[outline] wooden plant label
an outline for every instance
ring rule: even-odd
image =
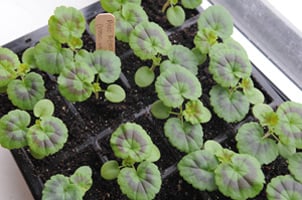
[[[96,37],[96,49],[97,49],[109,50],[115,52],[115,16],[109,13],[101,13],[103,14],[98,14],[96,17],[95,23]]]

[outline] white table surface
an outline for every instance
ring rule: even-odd
[[[55,7],[60,5],[73,6],[78,8],[82,8],[90,4],[99,1],[97,0],[42,0],[44,1],[36,0],[11,0],[9,1],[1,2],[0,11],[0,25],[1,29],[0,38],[0,45],[3,45],[18,38],[43,26],[46,25],[48,18],[52,14]],[[10,152],[7,150],[0,147],[0,200],[31,200],[33,199],[27,186]],[[302,3],[295,0],[283,1],[279,0],[268,0],[272,3],[277,2],[276,7],[282,9],[282,13],[285,15],[295,16],[294,19],[301,19],[300,17],[297,17],[300,12],[301,7],[297,6],[291,6],[294,3]],[[299,22],[292,21],[293,24],[298,23],[297,26],[301,26],[301,20],[297,21]],[[291,5],[285,6],[288,1]],[[280,1],[282,5],[280,7]]]

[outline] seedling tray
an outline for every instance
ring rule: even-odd
[[[133,77],[137,66],[144,65],[144,61],[138,60],[125,43],[116,42],[116,52],[122,62],[122,73],[119,82],[126,91],[127,96],[124,102],[117,104],[109,104],[103,99],[96,99],[92,97],[83,103],[71,103],[67,101],[59,94],[54,78],[50,75],[42,73],[47,89],[46,97],[54,101],[56,106],[55,115],[61,118],[66,124],[69,129],[69,135],[68,142],[61,151],[54,155],[41,160],[34,159],[26,148],[11,151],[35,199],[41,199],[41,194],[44,182],[53,175],[58,173],[68,175],[72,174],[77,168],[83,165],[89,165],[93,170],[93,187],[85,194],[85,199],[89,200],[100,199],[126,199],[125,195],[121,193],[116,182],[103,180],[100,176],[99,171],[103,163],[110,159],[114,159],[109,143],[111,133],[123,122],[135,122],[142,125],[150,135],[153,141],[159,148],[161,152],[161,158],[157,163],[161,172],[163,181],[162,188],[155,199],[212,199],[225,198],[218,192],[200,192],[184,181],[177,173],[176,164],[184,154],[172,147],[163,133],[163,121],[153,118],[150,112],[150,105],[157,99],[153,85],[146,89],[138,88],[134,83]],[[213,114],[211,121],[203,125],[205,140],[212,139],[218,141],[225,147],[235,149],[234,136],[240,123],[227,123]],[[171,41],[176,44],[180,43],[192,48],[192,38],[196,31],[196,23],[200,9],[193,12],[184,25],[179,28],[172,28],[168,26],[164,26]],[[257,88],[265,94],[265,102],[274,107],[288,99],[257,69],[254,65],[252,78]],[[47,35],[47,27],[42,27],[41,29],[26,35],[4,46],[20,54],[27,48],[37,43],[42,36]],[[202,100],[207,108],[211,109],[208,92],[212,84],[211,79],[205,75],[198,76],[204,86]],[[82,10],[87,19],[91,19],[97,14],[103,12],[98,2]],[[278,173],[283,173],[284,160],[278,160],[263,169],[265,173],[272,169],[278,169]],[[94,38],[87,30],[84,41],[86,48],[90,50],[94,48]],[[1,94],[0,99],[2,105],[10,105],[6,96]],[[254,118],[250,113],[243,122],[250,121]],[[9,108],[5,108],[0,115],[5,114]],[[264,200],[263,193],[256,197]],[[206,69],[201,67],[204,73],[209,75]]]

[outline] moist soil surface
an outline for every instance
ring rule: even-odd
[[[118,200],[128,198],[121,193],[116,181],[107,181],[101,178],[99,173],[102,163],[109,159],[115,159],[109,144],[110,135],[122,122],[135,122],[141,125],[148,133],[161,152],[161,159],[156,162],[163,176],[162,187],[156,198],[161,200],[166,199],[229,199],[217,192],[200,192],[184,181],[179,175],[175,166],[184,154],[172,147],[163,133],[164,121],[156,119],[149,113],[149,107],[157,98],[154,87],[140,88],[135,85],[133,77],[136,70],[143,65],[150,65],[150,61],[140,61],[129,49],[128,44],[116,41],[117,54],[122,60],[122,75],[118,82],[125,89],[127,97],[122,103],[113,104],[105,100],[101,94],[98,100],[92,95],[87,101],[79,103],[69,103],[57,92],[56,77],[37,71],[43,76],[47,90],[46,98],[51,99],[55,105],[55,115],[63,120],[69,129],[69,135],[68,140],[63,149],[57,153],[41,160],[33,159],[27,148],[12,151],[26,162],[21,165],[28,164],[31,169],[28,181],[39,188],[32,193],[40,200],[42,186],[33,182],[37,181],[43,183],[53,175],[58,174],[71,175],[79,166],[88,165],[93,169],[93,185],[83,198],[88,200],[105,199],[111,199]],[[229,124],[215,116],[209,101],[209,92],[214,82],[207,69],[208,61],[199,66],[198,77],[202,85],[203,94],[201,99],[205,106],[209,108],[212,113],[212,118],[210,122],[203,124],[204,140],[220,138],[224,147],[237,151],[233,137],[236,132],[236,124]],[[169,25],[164,14],[160,12],[161,8],[165,1],[158,0],[154,1],[143,1],[142,4],[149,16],[149,21],[155,21],[171,33],[169,37],[173,44],[182,44],[190,49],[194,46],[193,41],[197,28],[196,22],[177,29]],[[263,170],[266,175],[267,182],[276,175],[288,173],[285,160],[278,159],[271,164],[263,166]],[[15,108],[10,102],[5,94],[0,94],[0,117]],[[85,50],[94,51],[94,40],[86,32],[83,37]],[[274,101],[273,97],[256,81],[257,86],[266,95],[266,104]],[[196,10],[186,10],[187,18],[198,18]],[[266,199],[264,189],[255,199]],[[251,114],[246,119],[251,120]]]

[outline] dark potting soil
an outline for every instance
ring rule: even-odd
[[[71,175],[79,166],[88,165],[93,169],[93,186],[86,194],[84,199],[90,200],[103,199],[112,199],[116,200],[127,199],[120,191],[116,181],[107,181],[100,178],[99,170],[104,161],[108,159],[115,159],[109,144],[110,135],[121,123],[131,121],[142,125],[151,137],[154,143],[159,147],[161,154],[161,159],[156,162],[163,176],[162,188],[155,198],[160,200],[171,199],[214,199],[229,199],[217,192],[206,193],[198,191],[180,177],[175,166],[184,154],[172,147],[163,133],[164,121],[156,119],[149,113],[149,106],[157,99],[154,87],[142,88],[137,87],[134,82],[134,73],[142,65],[150,65],[150,61],[140,61],[129,49],[129,45],[116,40],[116,54],[121,57],[123,74],[118,82],[125,90],[127,95],[125,100],[117,105],[107,102],[101,94],[98,100],[93,95],[86,102],[74,103],[67,102],[60,94],[57,89],[56,78],[38,71],[43,76],[47,90],[46,98],[51,99],[56,106],[55,115],[63,120],[69,129],[69,138],[63,149],[57,153],[41,160],[33,159],[27,148],[14,152],[30,159],[26,162],[33,168],[31,176],[43,183],[53,175],[58,174]],[[219,139],[224,147],[237,151],[234,139],[236,124],[229,124],[215,116],[209,101],[209,92],[214,82],[207,68],[209,62],[205,62],[199,69],[198,77],[202,84],[203,94],[201,98],[206,107],[210,109],[213,115],[210,122],[203,124],[204,139]],[[159,12],[165,0],[142,1],[143,6],[149,14],[149,20],[161,24],[167,30],[172,30],[164,14]],[[181,44],[192,49],[194,36],[197,30],[197,26],[194,22],[191,26],[179,29],[169,35],[169,38],[173,44]],[[286,162],[280,158],[271,164],[263,166],[267,183],[274,176],[287,173]],[[15,108],[10,102],[5,94],[0,94],[0,117]],[[84,48],[90,51],[94,51],[94,40],[86,32],[84,36]],[[256,86],[263,91],[266,97],[266,103],[274,101],[270,94],[256,80]],[[199,12],[195,10],[191,11],[186,10],[187,18],[194,16]],[[265,199],[265,190],[254,199]],[[35,196],[39,199],[41,194],[38,192]]]

